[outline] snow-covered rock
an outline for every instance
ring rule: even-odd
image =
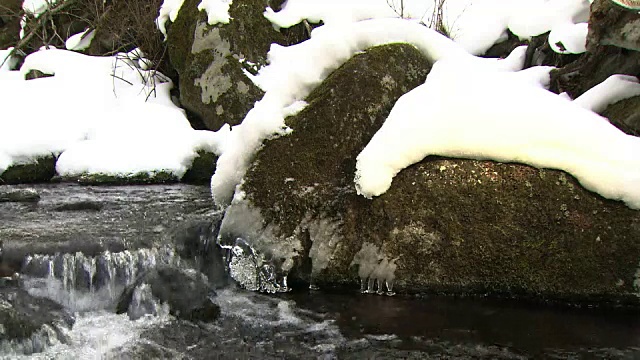
[[[394,59],[421,74],[424,61],[405,46],[391,45],[372,49],[351,59],[333,74],[306,99],[308,107],[285,121],[293,131],[289,135],[266,142],[248,171],[223,221],[220,234],[223,244],[231,246],[240,238],[244,239],[267,265],[279,268],[278,276],[285,274],[321,287],[345,284],[380,293],[433,291],[532,294],[550,298],[579,299],[632,299],[637,291],[633,284],[640,254],[636,239],[640,236],[640,213],[619,202],[607,200],[582,188],[574,178],[562,171],[536,169],[527,165],[429,157],[400,172],[388,192],[370,201],[358,196],[351,182],[356,170],[353,155],[368,142],[365,135],[374,132],[398,95],[419,82],[400,76],[387,64],[381,69],[377,67],[376,54],[384,53],[385,63],[394,64]],[[358,75],[358,83],[348,80]]]

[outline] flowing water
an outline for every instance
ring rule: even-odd
[[[412,297],[401,294],[392,297],[358,293],[359,289],[328,292],[297,289],[289,293],[267,295],[245,291],[232,285],[218,292],[214,300],[221,308],[221,317],[212,323],[196,323],[176,319],[160,306],[156,314],[133,321],[125,314],[118,315],[113,311],[118,294],[144,270],[159,263],[183,266],[168,242],[169,230],[192,218],[206,215],[209,210],[208,189],[181,185],[90,188],[60,184],[33,187],[43,197],[39,203],[0,203],[0,236],[5,242],[5,253],[24,256],[23,271],[28,274],[21,283],[31,295],[53,299],[75,314],[75,323],[71,329],[62,329],[65,336],[50,339],[44,352],[25,355],[7,346],[0,347],[0,359],[283,359],[356,359],[371,358],[456,359],[593,358],[640,359],[640,317],[637,309],[606,309],[535,305],[513,301],[482,298],[455,298],[438,296]],[[59,210],[61,205],[88,199],[100,206],[71,206],[72,211]],[[61,249],[89,249],[60,255]]]

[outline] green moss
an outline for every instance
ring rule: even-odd
[[[202,151],[198,151],[198,156],[193,161],[190,167],[181,179],[183,182],[195,184],[206,184],[210,183],[213,174],[216,168],[217,156],[213,153]]]
[[[0,174],[0,184],[10,184],[31,183],[46,182],[52,179],[55,174],[55,165],[57,158],[52,155],[50,156],[40,157],[29,163],[12,165]]]

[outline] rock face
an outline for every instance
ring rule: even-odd
[[[299,225],[308,221],[308,232],[317,231],[331,233],[341,217],[339,208],[353,188],[353,177],[356,156],[382,124],[397,99],[403,94],[424,82],[431,65],[416,49],[409,45],[394,44],[374,48],[355,56],[332,74],[305,99],[310,105],[297,115],[286,120],[287,125],[294,130],[291,135],[267,142],[247,174],[243,188],[247,195],[245,201],[235,201],[225,216],[221,230],[221,240],[224,245],[237,245],[236,252],[248,257],[247,261],[237,260],[239,269],[244,262],[257,262],[262,278],[269,278],[274,272],[268,268],[274,264],[287,270],[296,262],[298,267],[305,268],[299,274],[311,271],[312,263],[299,254],[310,251],[315,254],[314,273],[322,270],[322,254],[335,244],[312,244],[313,239],[301,239]],[[246,240],[251,247],[264,254],[265,258],[256,257],[237,238]],[[237,271],[248,279],[256,278],[245,271]],[[236,260],[231,261],[231,271],[233,275]],[[261,288],[261,283],[249,287]],[[271,247],[278,247],[277,251],[272,251]]]
[[[640,136],[640,96],[630,98],[620,101],[607,107],[601,115],[609,119],[611,123],[626,133],[631,135]]]
[[[42,351],[47,347],[56,343],[68,341],[62,329],[70,329],[74,323],[74,319],[72,315],[63,309],[63,307],[50,300],[33,297],[24,290],[14,285],[1,284],[0,289],[0,349],[4,355],[28,355]]]
[[[592,3],[591,9],[587,42],[588,50],[595,51],[597,46],[613,46],[630,50],[640,51],[640,14],[636,11],[631,11],[615,4],[610,0],[597,0]]]
[[[206,13],[197,9],[200,0],[185,0],[175,22],[168,26],[168,49],[171,62],[179,75],[180,102],[190,112],[193,127],[217,130],[225,123],[233,125],[240,123],[253,104],[262,97],[263,93],[243,72],[255,73],[258,68],[266,64],[266,55],[272,43],[285,44],[285,37],[274,29],[262,14],[269,1],[255,0],[236,1],[232,3],[229,12],[232,19],[229,24],[208,25]]]
[[[286,123],[294,130],[290,135],[267,142],[249,171],[241,188],[223,221],[220,238],[241,249],[237,239],[245,240],[259,256],[258,266],[270,266],[299,280],[319,286],[349,285],[357,288],[359,281],[365,291],[384,293],[402,292],[493,293],[570,300],[621,300],[637,303],[640,295],[640,212],[629,209],[623,203],[604,199],[583,189],[572,177],[561,171],[536,169],[525,165],[430,157],[404,170],[396,177],[390,190],[372,201],[356,195],[353,182],[355,158],[381,124],[397,96],[419,83],[427,67],[412,48],[402,45],[388,45],[354,57],[307,98],[310,106]],[[394,72],[414,68],[404,78]]]
[[[169,308],[169,312],[177,318],[194,321],[213,321],[220,315],[220,309],[218,305],[212,302],[211,297],[216,294],[202,275],[196,272],[169,266],[162,266],[145,272],[130,286],[124,290],[117,304],[116,313],[122,313],[127,312],[131,319],[135,320],[146,314],[156,315],[158,311],[158,305],[166,304]]]
[[[609,0],[595,0],[591,6],[587,44],[587,52],[577,60],[560,69],[551,72],[551,89],[555,92],[567,92],[574,98],[600,83],[613,74],[625,74],[635,76],[640,73],[640,33],[638,26],[640,22],[640,16],[635,12],[626,10]]]

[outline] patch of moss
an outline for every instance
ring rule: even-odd
[[[0,174],[0,184],[9,184],[32,183],[47,182],[53,178],[55,174],[55,166],[57,159],[54,155],[36,158],[32,163],[18,164],[12,165]]]
[[[216,168],[217,156],[212,153],[204,151],[197,151],[198,156],[193,161],[190,168],[187,171],[182,178],[182,182],[194,184],[206,184],[210,183],[213,174]]]

